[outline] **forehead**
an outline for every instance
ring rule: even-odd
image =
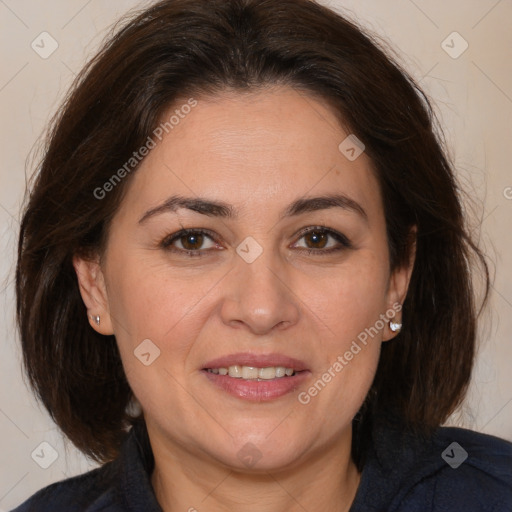
[[[125,201],[135,210],[147,209],[175,194],[206,197],[238,205],[241,213],[252,208],[277,209],[301,196],[342,193],[365,205],[370,215],[381,211],[380,195],[370,160],[364,152],[354,159],[360,151],[340,124],[334,111],[319,99],[289,87],[281,87],[250,93],[223,93],[214,97],[197,98],[195,107],[180,111],[179,121],[174,124],[145,158],[133,177]],[[164,124],[180,107],[179,101],[162,118]],[[352,145],[355,151],[345,152]]]

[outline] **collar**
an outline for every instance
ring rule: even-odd
[[[155,496],[151,482],[151,476],[154,466],[154,460],[145,424],[142,420],[133,426],[124,442],[120,456],[115,462],[121,478],[117,480],[117,491],[119,500],[129,512],[163,512]]]

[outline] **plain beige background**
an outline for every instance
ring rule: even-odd
[[[511,230],[512,200],[512,175],[510,168],[512,153],[512,2],[508,0],[332,0],[323,2],[346,14],[378,34],[391,44],[408,70],[426,90],[434,102],[443,125],[451,154],[464,187],[476,200],[476,213],[482,221],[482,229],[475,232],[497,268],[488,309],[481,326],[481,345],[470,395],[462,409],[450,422],[512,440],[512,346],[510,342],[512,327],[512,250]],[[0,355],[0,512],[8,510],[45,485],[93,467],[69,444],[64,442],[55,426],[26,389],[21,372],[18,340],[14,324],[14,300],[13,277],[20,205],[24,193],[26,158],[74,76],[98,46],[112,22],[129,9],[150,3],[132,0],[101,2],[97,0],[0,0],[1,49],[0,100],[2,111],[0,213],[0,233],[2,252],[0,263],[1,336]],[[41,468],[34,460],[42,442],[50,443],[45,449],[58,458],[48,469]],[[51,55],[44,55],[53,45],[59,45]],[[45,59],[31,47],[35,46]]]

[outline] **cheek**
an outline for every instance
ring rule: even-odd
[[[127,335],[134,340],[149,337],[161,341],[175,328],[181,323],[187,323],[189,316],[193,315],[215,280],[216,272],[193,275],[179,268],[174,268],[166,262],[151,255],[139,254],[135,250],[132,258],[124,258],[110,273],[109,288],[116,291],[109,298],[110,309],[115,323],[119,324],[121,337]]]
[[[165,262],[155,263],[146,256],[134,256],[116,267],[111,266],[109,288],[116,291],[109,299],[116,338],[126,375],[134,392],[141,402],[147,406],[159,397],[168,395],[168,390],[174,388],[187,377],[186,373],[195,369],[190,367],[189,355],[194,348],[194,342],[199,336],[206,319],[211,313],[212,305],[208,299],[212,289],[221,281],[223,273],[218,271],[204,272],[194,275],[172,267]]]
[[[337,337],[341,336],[345,343],[355,338],[366,329],[374,326],[380,315],[386,312],[387,306],[387,297],[388,275],[385,265],[371,251],[365,253],[361,252],[353,257],[346,265],[338,267],[315,281],[309,281],[309,285],[304,292],[305,301],[322,321],[328,332]]]
[[[355,414],[363,401],[372,381],[378,364],[383,330],[385,324],[381,317],[386,311],[386,295],[388,276],[385,265],[371,252],[358,254],[358,258],[332,273],[331,279],[323,281],[322,286],[310,286],[308,294],[308,305],[320,320],[319,326],[324,328],[324,333],[319,339],[323,362],[322,369],[317,373],[314,386],[306,391],[312,400],[318,400],[317,405],[333,411],[332,422],[340,415]],[[308,396],[304,396],[303,403],[309,400]]]
[[[315,297],[316,307],[323,324],[328,327],[329,334],[319,338],[319,352],[323,352],[321,369],[315,374],[310,387],[304,390],[298,397],[299,401],[313,414],[321,415],[324,419],[323,429],[327,434],[337,432],[353,418],[363,403],[374,377],[378,364],[384,323],[379,316],[385,312],[384,299],[384,286],[378,281],[378,277],[371,283],[368,275],[364,278],[354,273],[346,274],[343,282],[333,281],[327,293]]]
[[[311,414],[320,413],[324,419],[323,429],[327,433],[335,433],[349,423],[361,407],[372,384],[377,367],[380,351],[380,343],[375,343],[371,346],[359,345],[360,352],[353,354],[351,361],[347,360],[347,353],[352,353],[351,349],[337,356],[334,362],[313,384],[301,397],[303,403],[308,400]]]
[[[197,315],[200,310],[201,300],[207,290],[206,284],[194,283],[173,277],[168,268],[147,268],[139,259],[136,266],[124,265],[111,274],[111,287],[116,290],[115,297],[109,298],[114,325],[115,334],[126,376],[135,395],[143,406],[145,411],[157,411],[165,402],[184,411],[191,408],[190,401],[185,399],[188,395],[179,392],[180,384],[185,382],[187,369],[187,358],[199,331],[200,326]]]

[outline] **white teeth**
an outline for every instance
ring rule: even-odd
[[[272,379],[276,377],[276,368],[272,367],[267,367],[269,368],[260,368],[258,371],[258,378],[266,380],[268,380]]]
[[[228,368],[218,368],[208,369],[208,372],[225,376],[226,375],[235,378],[242,378],[248,380],[270,380],[276,378],[282,378],[286,376],[293,376],[296,371],[292,368],[286,368],[281,366],[275,367],[267,367],[261,368],[249,366],[233,365]]]
[[[257,379],[258,377],[258,368],[254,367],[244,366],[242,368],[242,378],[245,379]]]
[[[238,365],[234,365],[229,367],[229,372],[228,372],[230,377],[241,378],[242,376],[242,367]]]

